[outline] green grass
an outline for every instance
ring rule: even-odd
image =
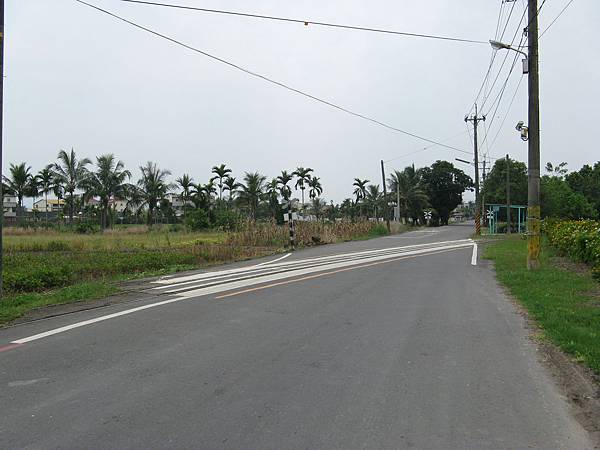
[[[41,293],[30,293],[17,295],[6,298],[0,301],[0,323],[8,322],[15,319],[36,308],[53,305],[70,303],[80,301],[83,299],[91,299],[102,298],[120,291],[114,284],[104,281],[96,281],[94,282],[85,282],[52,291]]]
[[[515,237],[500,240],[488,246],[483,256],[494,261],[498,279],[527,310],[549,340],[566,352],[574,356],[578,361],[587,365],[600,374],[600,302],[597,296],[599,287],[598,283],[592,278],[590,273],[581,273],[567,270],[556,265],[552,260],[556,253],[550,248],[545,246],[541,255],[541,268],[535,272],[526,269],[526,256],[527,252],[526,241]]]

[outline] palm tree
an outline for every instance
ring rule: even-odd
[[[313,200],[321,195],[323,191],[322,186],[320,182],[320,178],[318,177],[313,177],[308,181],[309,193],[309,197]]]
[[[97,170],[90,174],[86,184],[89,188],[88,195],[93,196],[98,196],[100,200],[101,224],[103,230],[113,223],[109,218],[110,200],[118,197],[124,197],[126,180],[131,179],[131,172],[124,169],[124,164],[121,160],[116,160],[113,154],[105,154],[96,158]]]
[[[290,199],[291,195],[291,188],[287,185],[293,180],[293,174],[290,173],[284,170],[276,179],[278,184],[280,188],[280,193],[284,201],[288,202],[288,208],[291,209]]]
[[[10,178],[3,176],[8,191],[17,196],[19,209],[20,211],[23,207],[23,199],[27,196],[30,191],[31,186],[30,184],[33,177],[30,166],[26,166],[26,163],[22,163],[17,165],[13,164],[10,165]]]
[[[193,180],[194,179],[187,174],[185,174],[176,180],[177,185],[183,190],[179,196],[179,197],[183,204],[183,214],[185,218],[188,203],[192,198],[192,190],[194,187]]]
[[[362,203],[365,198],[367,193],[366,191],[366,187],[370,180],[365,179],[363,180],[355,177],[353,185],[355,188],[353,192],[356,199],[356,204]],[[360,213],[362,216],[362,205],[360,208]]]
[[[308,168],[299,167],[291,174],[297,177],[297,180],[295,186],[296,191],[300,187],[302,194],[302,209],[304,212],[304,192],[306,188],[306,184],[308,183],[311,178],[311,173],[314,169]]]
[[[45,217],[46,227],[48,224],[48,193],[53,191],[54,185],[54,179],[50,165],[40,171],[36,176],[40,193],[44,195],[45,203]]]
[[[277,178],[273,178],[265,187],[266,192],[266,196],[268,200],[269,204],[269,209],[270,207],[272,217],[276,220],[279,210],[279,184]]]
[[[54,164],[53,169],[53,176],[63,187],[65,192],[69,193],[69,216],[70,222],[72,222],[74,213],[74,194],[76,190],[84,186],[89,174],[86,166],[92,163],[88,158],[78,160],[73,149],[68,153],[62,149],[57,156],[59,163]]]
[[[327,206],[324,201],[317,197],[313,197],[312,200],[312,204],[311,206],[312,212],[319,221],[322,217],[324,208]]]
[[[163,199],[166,194],[171,190],[173,186],[165,180],[172,173],[167,170],[160,170],[155,163],[148,161],[145,166],[140,167],[142,178],[137,183],[136,194],[130,196],[130,202],[135,200],[138,208],[147,206],[148,210],[147,224],[151,227],[153,222],[154,212],[157,207],[158,202]]]
[[[224,181],[224,185],[223,190],[225,190],[229,192],[228,199],[229,203],[231,203],[238,190],[242,185],[241,184],[237,182],[235,177],[227,177]]]
[[[258,173],[252,173],[246,172],[244,178],[244,182],[241,187],[242,190],[240,196],[244,202],[248,205],[250,213],[250,217],[252,220],[256,219],[256,212],[258,208],[258,204],[263,193],[266,177]]]
[[[421,172],[412,165],[407,167],[402,171],[394,171],[387,181],[390,190],[390,194],[399,197],[399,213],[407,223],[409,217],[416,221],[422,214],[422,210],[428,205],[428,198],[426,193],[422,186],[422,181]]]
[[[378,208],[383,196],[379,186],[371,184],[367,186],[367,190],[365,198],[366,202],[370,206],[373,213],[373,218],[378,218]]]
[[[212,173],[216,175],[211,180],[211,182],[218,179],[219,181],[218,185],[219,189],[219,199],[222,200],[222,195],[224,183],[224,179],[228,177],[232,170],[228,168],[227,169],[225,164],[221,164],[220,166],[214,166],[212,169]]]

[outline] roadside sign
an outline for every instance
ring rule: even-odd
[[[432,212],[428,210],[429,211],[425,211],[424,215],[426,220],[431,220],[432,216]]]

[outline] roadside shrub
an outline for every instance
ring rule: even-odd
[[[239,214],[233,211],[224,209],[220,209],[215,211],[214,216],[214,226],[225,231],[233,231],[238,229],[241,221]]]
[[[381,224],[377,224],[369,231],[369,235],[370,237],[374,237],[385,236],[389,234],[387,229],[385,225]]]
[[[581,220],[579,221],[548,221],[544,223],[543,230],[547,236],[551,244],[563,253],[576,260],[587,263],[593,266],[593,270],[596,278],[600,278],[600,222],[589,220]]]
[[[100,228],[95,224],[90,222],[79,222],[75,227],[74,229],[76,233],[83,234],[92,234],[98,232],[99,232]]]
[[[194,209],[196,210],[189,211],[185,219],[185,225],[193,231],[197,231],[204,230],[210,228],[210,220],[207,212],[202,209]]]

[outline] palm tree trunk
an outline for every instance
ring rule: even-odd
[[[48,228],[48,196],[46,191],[45,193],[45,216],[46,228]]]

